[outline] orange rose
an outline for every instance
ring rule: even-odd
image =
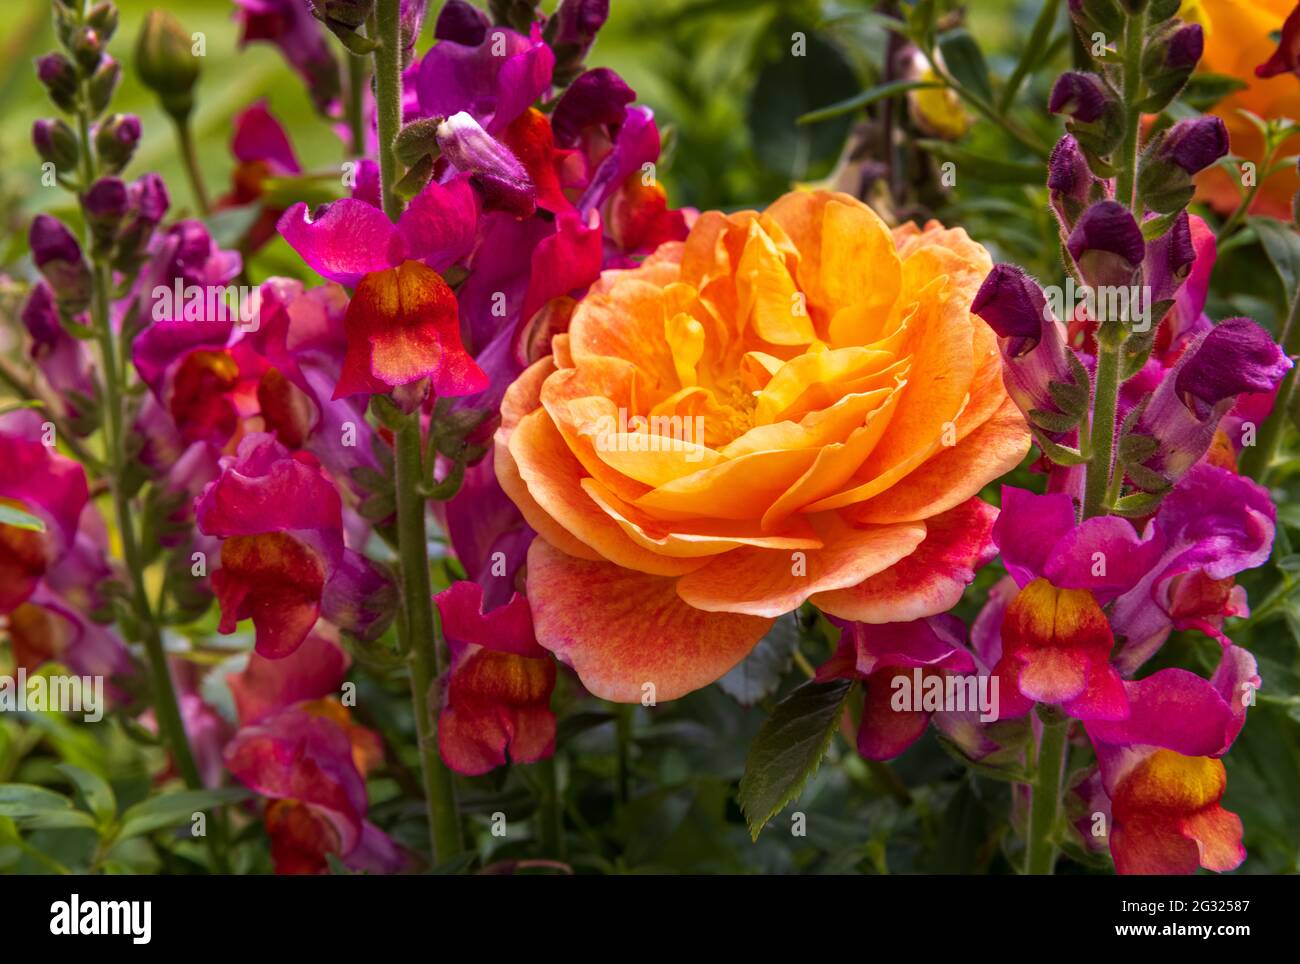
[[[1300,79],[1289,73],[1265,79],[1256,76],[1255,68],[1269,60],[1278,45],[1275,36],[1296,6],[1296,0],[1185,0],[1177,14],[1181,19],[1203,25],[1205,44],[1199,70],[1232,76],[1250,85],[1224,98],[1211,112],[1223,118],[1229,132],[1232,153],[1260,165],[1263,161],[1264,143],[1257,127],[1237,112],[1243,108],[1267,120],[1285,117],[1300,120]],[[1292,197],[1300,186],[1295,167],[1290,165],[1263,183],[1251,212],[1290,219]],[[1239,181],[1218,165],[1198,176],[1199,197],[1224,214],[1237,207],[1241,196]],[[1300,138],[1292,138],[1283,148],[1279,156],[1300,152]]]
[[[507,391],[495,447],[499,482],[539,534],[528,555],[527,588],[539,642],[576,670],[589,690],[608,700],[673,699],[715,680],[744,658],[777,617],[808,600],[835,617],[879,623],[920,618],[950,609],[992,550],[989,535],[996,510],[975,498],[982,486],[1019,464],[1030,444],[1025,422],[1003,388],[996,336],[968,307],[991,265],[988,253],[959,229],[906,226],[891,232],[869,208],[847,195],[796,191],[761,213],[703,214],[684,242],[667,243],[635,270],[607,271],[573,313],[570,331],[553,339],[553,354],[530,367]]]

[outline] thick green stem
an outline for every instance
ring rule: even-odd
[[[1140,205],[1135,193],[1141,112],[1137,107],[1141,97],[1141,63],[1145,14],[1133,14],[1128,19],[1124,36],[1123,71],[1123,90],[1125,114],[1125,133],[1119,157],[1120,161],[1116,189],[1116,200],[1131,210],[1136,218],[1141,221]]]
[[[1037,710],[1041,726],[1037,757],[1037,776],[1032,787],[1025,858],[1025,874],[1044,875],[1053,873],[1057,852],[1055,838],[1062,780],[1068,748],[1067,736],[1070,719],[1054,708],[1040,705]]]
[[[177,138],[184,166],[199,214],[203,217],[207,217],[211,209],[207,191],[199,163],[190,124],[188,117],[182,118],[173,117]]]
[[[394,149],[394,143],[402,124],[401,61],[400,40],[400,0],[378,0],[371,22],[371,34],[380,44],[373,54],[377,109],[379,153],[383,206],[390,219],[395,221],[401,213],[402,202],[393,189],[399,179],[398,164]]]
[[[419,412],[407,416],[396,432],[396,477],[398,534],[403,604],[398,626],[410,665],[412,699],[425,792],[432,853],[435,866],[444,864],[464,850],[452,776],[441,759],[430,701],[431,688],[442,671],[440,636],[434,613],[428,563],[424,499],[419,490],[422,480],[422,450]]]
[[[1087,466],[1082,518],[1090,518],[1108,511],[1107,494],[1110,489],[1117,402],[1120,379],[1122,329],[1118,321],[1105,321],[1097,334],[1098,349],[1091,424],[1089,433],[1090,459]]]
[[[1272,410],[1259,432],[1254,446],[1245,448],[1240,465],[1242,473],[1264,483],[1271,467],[1286,424],[1291,417],[1290,413],[1295,394],[1296,378],[1296,369],[1292,368],[1287,374],[1279,387]],[[1300,351],[1300,290],[1293,292],[1289,313],[1278,340],[1287,355],[1294,358]]]

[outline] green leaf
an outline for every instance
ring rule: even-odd
[[[885,99],[919,89],[943,88],[944,84],[933,81],[917,81],[901,80],[874,86],[854,96],[799,116],[797,123],[801,125],[817,123],[847,114]]]
[[[799,647],[801,632],[797,610],[779,617],[769,631],[744,660],[718,680],[719,687],[743,706],[751,706],[774,693],[791,666],[794,653]]]
[[[1282,283],[1288,302],[1294,297],[1300,280],[1300,238],[1291,226],[1275,218],[1263,217],[1251,217],[1248,222],[1255,230],[1267,255]]]
[[[987,64],[978,43],[964,27],[942,33],[939,37],[939,47],[943,62],[951,76],[969,93],[975,94],[986,104],[991,104],[993,97]]]
[[[798,688],[776,706],[772,714],[763,724],[750,747],[743,776],[739,785],[739,802],[748,824],[752,838],[756,841],[763,826],[801,792],[807,781],[816,770],[832,739],[851,683],[843,679],[824,683],[809,681]]]
[[[1038,185],[1044,180],[1042,164],[1003,160],[976,154],[944,141],[935,139],[921,139],[916,142],[918,147],[943,160],[950,160],[956,165],[958,178],[965,176],[991,184]]]
[[[1189,80],[1182,92],[1182,101],[1200,111],[1207,111],[1225,97],[1250,85],[1235,76],[1205,72],[1194,74]]]
[[[122,825],[117,837],[118,841],[189,821],[196,812],[208,810],[217,806],[240,801],[250,796],[249,792],[241,788],[226,788],[214,790],[184,790],[153,797],[129,808],[122,814]]]
[[[43,814],[73,809],[73,805],[71,800],[61,794],[43,787],[27,784],[0,784],[0,816],[10,817],[18,819]]]
[[[40,518],[8,504],[0,503],[0,524],[30,531],[45,532],[45,524]]]
[[[100,825],[108,825],[117,814],[117,803],[113,791],[107,782],[97,774],[72,764],[61,763],[56,768],[71,780],[81,793],[88,807],[97,819]]]

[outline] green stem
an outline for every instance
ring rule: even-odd
[[[370,33],[380,44],[373,54],[374,62],[378,125],[379,153],[383,206],[390,219],[396,221],[401,212],[402,202],[393,189],[399,178],[398,165],[393,145],[402,125],[402,108],[399,0],[378,0],[370,24]]]
[[[419,491],[423,473],[420,417],[417,412],[406,417],[396,432],[396,482],[399,549],[403,602],[398,627],[411,669],[410,683],[423,778],[434,866],[443,865],[463,851],[463,842],[452,776],[441,759],[429,692],[442,671],[440,635],[435,619],[429,573],[424,500]]]
[[[1242,473],[1262,483],[1266,480],[1289,417],[1296,389],[1296,369],[1292,368],[1284,378],[1278,390],[1272,410],[1259,432],[1255,446],[1247,448],[1241,459],[1240,468]],[[1293,358],[1300,353],[1300,322],[1297,317],[1300,312],[1300,288],[1293,295],[1288,315],[1278,339],[1284,353]]]
[[[1108,510],[1107,495],[1111,485],[1112,453],[1114,441],[1117,403],[1120,378],[1122,332],[1119,321],[1104,321],[1097,333],[1098,349],[1091,424],[1089,433],[1090,459],[1087,465],[1083,509],[1083,519],[1103,514]]]
[[[1067,736],[1070,720],[1057,709],[1040,705],[1037,710],[1041,728],[1037,757],[1037,775],[1031,790],[1027,843],[1025,857],[1025,873],[1032,875],[1050,875],[1053,871],[1057,854],[1055,837],[1062,780],[1068,749]]]
[[[1141,221],[1140,206],[1135,194],[1141,112],[1136,108],[1141,98],[1141,58],[1145,18],[1145,14],[1133,14],[1128,18],[1124,33],[1123,90],[1125,113],[1125,132],[1120,153],[1121,165],[1117,176],[1116,199],[1133,212],[1135,218]]]
[[[208,217],[211,209],[208,195],[198,160],[192,132],[188,117],[174,119],[181,155],[197,208],[201,217]]]
[[[366,74],[368,58],[348,53],[347,57],[348,73],[348,94],[346,108],[346,115],[350,136],[352,156],[359,158],[365,156],[365,131],[363,109]]]
[[[566,859],[566,848],[563,830],[563,803],[559,790],[557,769],[555,757],[551,756],[539,762],[536,766],[541,779],[542,789],[538,814],[539,826],[539,841],[543,855],[550,856],[562,861]]]
[[[616,704],[616,711],[617,776],[618,798],[620,804],[626,804],[630,798],[630,752],[633,718],[635,708],[633,704]]]
[[[1033,61],[1042,54],[1048,45],[1049,38],[1056,21],[1060,0],[1044,0],[1028,41],[1016,67],[1006,83],[995,106],[999,114],[1006,115],[1031,68]]]

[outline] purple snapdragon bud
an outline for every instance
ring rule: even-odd
[[[127,187],[129,209],[123,226],[118,235],[114,263],[115,268],[127,272],[138,268],[146,256],[151,238],[169,208],[169,198],[163,180],[156,174],[150,173],[142,176]]]
[[[584,130],[594,126],[620,124],[626,115],[627,105],[635,100],[636,94],[612,69],[601,67],[586,71],[577,77],[560,98],[552,115],[551,121],[556,143],[562,146],[572,146]]]
[[[521,218],[530,216],[536,210],[536,190],[526,170],[509,149],[486,132],[469,113],[462,111],[447,118],[437,127],[437,142],[443,156],[457,169],[470,174],[472,181],[482,193],[485,210],[500,210]]]
[[[1086,123],[1095,123],[1103,117],[1111,98],[1099,80],[1094,75],[1072,71],[1060,75],[1051,92],[1048,106],[1051,113],[1068,115],[1076,120]]]
[[[1082,214],[1068,238],[1066,247],[1087,284],[1095,288],[1111,286],[1127,286],[1132,283],[1135,273],[1145,256],[1145,244],[1141,230],[1133,216],[1123,205],[1110,199],[1093,204]]]
[[[34,147],[43,160],[54,164],[56,170],[69,171],[75,170],[80,155],[77,137],[69,126],[60,119],[40,119],[33,123],[32,139]]]
[[[556,83],[563,85],[569,82],[581,71],[583,62],[599,30],[603,26],[609,15],[609,0],[562,0],[546,26],[543,36],[556,55],[556,63],[554,72]]]
[[[447,0],[441,10],[435,23],[434,34],[437,39],[450,41],[467,46],[477,46],[481,44],[491,23],[490,19],[480,10],[465,0]]]
[[[111,173],[118,173],[129,163],[139,142],[142,131],[139,118],[132,114],[113,114],[100,123],[96,130],[94,140],[97,153],[104,168]]]
[[[1170,161],[1189,175],[1195,175],[1228,154],[1229,139],[1225,124],[1221,118],[1211,115],[1180,121],[1169,129],[1159,149],[1159,157]]]
[[[121,80],[121,66],[113,57],[105,55],[87,83],[87,93],[92,115],[97,116],[107,108]]]
[[[1204,48],[1204,35],[1200,25],[1174,20],[1156,29],[1148,38],[1141,62],[1141,70],[1148,89],[1147,97],[1139,105],[1144,112],[1156,113],[1168,106],[1182,89],[1198,64]]]
[[[998,334],[1003,361],[1003,380],[1008,393],[1024,414],[1054,441],[1065,441],[1077,423],[1080,412],[1062,410],[1057,400],[1060,386],[1067,386],[1077,381],[1077,365],[1072,365],[1061,329],[1040,286],[1018,266],[998,264],[991,270],[976,295],[970,309]],[[1086,402],[1086,389],[1078,396]],[[1058,385],[1056,397],[1051,388]]]
[[[71,38],[70,49],[79,68],[86,74],[92,73],[99,64],[104,51],[104,43],[99,31],[88,25],[83,25],[75,30]]]
[[[116,177],[107,177],[97,180],[85,194],[83,208],[97,248],[106,251],[110,249],[129,207],[128,190],[126,184]]]
[[[90,268],[82,256],[81,248],[74,236],[62,222],[48,215],[40,214],[33,219],[29,232],[29,244],[34,262],[49,284],[61,312],[68,317],[84,311],[89,304],[92,282]]]
[[[1172,32],[1169,38],[1165,56],[1165,66],[1178,70],[1194,68],[1202,57],[1204,46],[1204,34],[1202,26],[1197,23],[1184,23]]]
[[[38,79],[46,88],[52,101],[61,109],[69,112],[75,109],[79,78],[77,69],[63,53],[54,52],[36,59],[36,63]]]
[[[1273,391],[1293,364],[1268,332],[1249,318],[1234,318],[1223,321],[1208,332],[1175,377],[1175,393],[1195,412],[1204,415],[1215,405],[1244,393],[1259,393]]]
[[[1051,203],[1065,231],[1071,230],[1086,207],[1092,202],[1105,199],[1108,193],[1107,183],[1094,175],[1077,141],[1072,135],[1066,134],[1054,147],[1049,160],[1048,186]]]
[[[1025,339],[1030,340],[1029,349],[1039,340],[1044,321],[1050,317],[1045,296],[1038,284],[1019,267],[1008,264],[997,264],[991,271],[979,289],[971,306],[971,312],[982,318],[1002,338]]]
[[[1140,464],[1146,472],[1131,477],[1149,491],[1174,484],[1208,452],[1220,422],[1241,393],[1273,392],[1293,364],[1276,345],[1269,334],[1248,318],[1228,319],[1203,334],[1190,345],[1154,391],[1134,426],[1134,433],[1156,439],[1157,449]]]
[[[1154,305],[1173,299],[1190,273],[1196,257],[1188,213],[1184,210],[1179,213],[1169,230],[1148,242],[1144,264],[1144,281],[1151,289],[1151,300]],[[1148,220],[1158,216],[1149,213]]]

